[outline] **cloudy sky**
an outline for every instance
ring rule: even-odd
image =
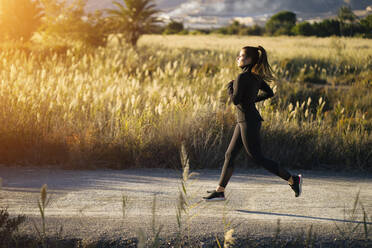
[[[319,17],[325,17],[335,15],[339,7],[345,4],[349,4],[353,10],[361,10],[372,4],[372,0],[155,0],[156,5],[162,12],[163,18],[172,18],[184,21],[189,26],[204,24],[208,26],[218,25],[222,25],[229,21],[233,18],[237,17],[247,21],[247,25],[251,22],[261,23],[271,15],[282,10],[289,10],[295,12],[300,19],[309,19]],[[112,0],[88,0],[88,9],[110,8]],[[122,0],[117,1],[122,2]]]

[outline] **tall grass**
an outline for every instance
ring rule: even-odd
[[[127,211],[129,203],[129,197],[124,193],[122,193],[121,201],[122,207],[122,217],[124,220],[127,215]]]
[[[10,46],[0,50],[0,163],[11,164],[53,164],[77,168],[94,168],[105,166],[116,168],[139,167],[171,167],[179,163],[178,148],[184,143],[189,153],[190,164],[192,168],[220,167],[235,121],[234,108],[229,102],[225,88],[226,83],[237,76],[239,71],[234,64],[236,53],[243,44],[260,44],[268,49],[270,58],[279,80],[270,85],[276,89],[276,97],[257,105],[265,120],[263,124],[263,145],[269,155],[292,166],[308,168],[322,164],[336,164],[363,169],[370,169],[372,145],[371,132],[371,74],[366,72],[371,69],[372,46],[363,40],[355,39],[275,38],[203,37],[144,36],[137,51],[129,47],[118,47],[113,42],[107,47],[94,50],[69,47],[54,52],[49,48],[21,49]],[[348,91],[308,88],[318,79],[351,85]],[[352,75],[361,80],[353,83]],[[346,46],[334,46],[342,41]]]
[[[156,248],[161,247],[160,244],[160,234],[164,226],[162,225],[157,225],[156,220],[156,194],[154,194],[153,198],[152,207],[152,211],[151,230],[152,230],[151,239],[147,237],[147,233],[141,228],[137,231],[138,240],[137,247],[141,248],[146,247]],[[150,239],[150,243],[146,245],[146,241]]]
[[[233,221],[228,215],[228,210],[230,199],[230,195],[229,195],[224,203],[224,205],[222,211],[222,222],[224,237],[224,239],[223,244],[218,238],[216,234],[216,242],[219,248],[223,247],[226,248],[230,247],[234,247],[235,239],[233,236],[234,231],[236,227],[244,222],[242,221],[236,225],[235,223],[233,227]],[[222,247],[221,242],[223,245]]]
[[[33,225],[38,235],[39,241],[40,241],[43,248],[46,247],[48,247],[47,242],[46,222],[45,213],[46,208],[48,205],[50,201],[50,197],[47,196],[47,185],[45,184],[41,187],[40,194],[40,198],[38,201],[38,206],[40,214],[41,220],[41,224],[42,224],[41,228],[38,228],[37,224],[34,222],[33,221]]]
[[[177,201],[175,211],[176,209],[177,232],[176,236],[177,242],[177,247],[184,247],[190,240],[190,229],[191,223],[198,215],[197,209],[201,206],[202,201],[200,200],[195,202],[192,198],[196,199],[195,193],[190,192],[190,187],[193,182],[191,178],[196,176],[199,174],[195,172],[190,172],[189,155],[183,143],[180,149],[180,158],[182,169],[182,178],[181,176]]]

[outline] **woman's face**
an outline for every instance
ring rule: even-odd
[[[236,57],[237,65],[237,66],[242,67],[251,63],[251,58],[246,56],[245,51],[242,49],[239,54],[237,58]]]

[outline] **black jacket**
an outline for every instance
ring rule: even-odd
[[[228,87],[229,93],[231,100],[237,108],[237,121],[239,122],[253,120],[257,120],[264,121],[260,114],[256,108],[255,103],[266,99],[274,96],[273,92],[269,85],[263,80],[257,76],[251,73],[251,66],[249,65],[242,68],[243,71],[238,76],[236,80],[229,82]],[[263,90],[263,94],[258,95],[259,90]]]

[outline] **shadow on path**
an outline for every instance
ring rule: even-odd
[[[301,215],[289,214],[278,213],[266,212],[257,211],[241,210],[237,210],[235,211],[240,212],[250,214],[273,215],[276,216],[282,216],[300,218],[304,218],[318,220],[323,220],[340,222],[349,223],[353,223],[364,224],[372,225],[372,222],[367,222],[350,220],[346,220],[330,218],[318,217]]]

